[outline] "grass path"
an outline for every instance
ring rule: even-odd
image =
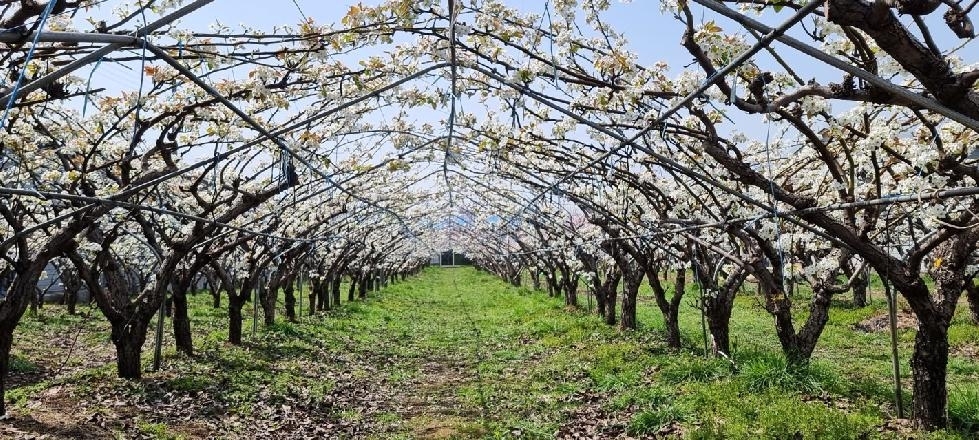
[[[969,438],[979,426],[979,366],[967,355],[954,355],[950,379],[959,431],[925,436],[892,419],[893,408],[886,383],[887,357],[875,354],[886,334],[855,333],[852,325],[876,313],[874,308],[836,311],[811,368],[790,372],[774,349],[770,320],[746,294],[737,304],[734,331],[740,341],[735,364],[701,357],[696,311],[685,308],[682,323],[687,350],[671,351],[664,347],[653,306],[642,300],[639,331],[623,333],[585,312],[565,309],[562,302],[466,268],[430,269],[410,280],[393,285],[365,300],[346,303],[334,312],[302,317],[298,323],[281,322],[252,334],[249,321],[242,347],[226,345],[227,310],[211,308],[209,295],[193,296],[191,313],[197,353],[192,359],[167,349],[162,371],[146,373],[142,382],[115,379],[107,325],[98,314],[70,316],[58,307],[44,307],[39,317],[26,317],[15,342],[13,388],[8,394],[14,417],[0,423],[0,438],[258,438],[452,439],[503,438],[808,438]],[[958,347],[968,347],[976,340],[974,327],[961,326]],[[150,342],[144,349],[149,364]],[[910,342],[907,329],[901,339]]]
[[[568,388],[570,384],[554,384],[532,374],[551,349],[538,338],[562,323],[571,323],[563,308],[536,295],[520,294],[488,275],[462,268],[431,270],[411,282],[393,286],[378,299],[353,305],[345,312],[356,319],[327,322],[322,335],[346,334],[351,348],[351,352],[385,366],[386,382],[392,386],[389,406],[377,418],[391,421],[387,434],[396,433],[415,438],[464,438],[513,435],[531,435],[549,437],[557,427],[565,393],[556,388]]]

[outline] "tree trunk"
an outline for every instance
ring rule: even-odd
[[[651,288],[658,307],[664,319],[664,323],[666,330],[666,336],[668,347],[673,348],[681,348],[681,335],[679,327],[679,307],[686,288],[686,269],[680,269],[676,271],[676,277],[672,296],[668,299],[666,295],[666,290],[661,282],[659,278],[660,270],[657,268],[652,268],[646,271],[646,277]]]
[[[359,283],[359,279],[355,277],[351,277],[351,282],[350,286],[348,290],[348,302],[353,302],[355,298],[356,288]]]
[[[263,312],[263,322],[265,326],[270,326],[274,325],[275,319],[275,308],[278,295],[278,288],[277,283],[263,283],[261,288],[259,290],[259,299]]]
[[[565,294],[566,306],[577,308],[578,306],[578,302],[577,289],[576,282],[567,282],[565,288]]]
[[[946,243],[936,252],[945,260],[930,272],[935,282],[934,292],[929,292],[923,281],[919,279],[918,286],[908,286],[900,292],[914,311],[919,323],[910,364],[913,380],[912,410],[915,427],[930,431],[946,428],[948,423],[947,408],[947,385],[946,381],[949,353],[948,330],[954,316],[955,306],[965,289],[973,284],[972,280],[964,276],[966,263],[976,246],[976,237],[969,234]],[[942,301],[936,305],[936,300]]]
[[[605,279],[595,284],[595,293],[598,312],[601,317],[607,320],[609,313],[609,304],[614,304],[615,301],[615,293],[618,287],[621,276],[617,271],[610,270],[605,272]],[[611,313],[614,317],[614,305],[613,306]],[[613,316],[613,322],[608,325],[615,325]],[[596,272],[596,280],[600,280],[599,279]]]
[[[616,310],[617,302],[618,290],[617,286],[611,289],[607,292],[607,296],[605,300],[605,313],[604,320],[607,325],[612,326],[617,325],[617,315]]]
[[[229,295],[229,304],[228,308],[229,324],[229,332],[228,341],[234,345],[240,345],[242,341],[242,330],[243,320],[242,309],[244,305],[247,294],[242,291],[242,294],[236,295]]]
[[[212,307],[216,309],[220,308],[221,290],[221,285],[216,276],[209,273],[205,275],[210,293],[212,296]]]
[[[173,306],[173,322],[172,322],[175,341],[175,345],[177,350],[191,356],[193,355],[193,350],[192,335],[189,317],[186,292],[179,291],[182,289],[176,289],[172,292]]]
[[[624,276],[624,289],[622,301],[622,307],[620,327],[623,329],[637,329],[637,323],[636,317],[637,307],[637,297],[641,282],[644,274],[638,270]]]
[[[715,356],[719,354],[729,355],[731,353],[730,346],[730,319],[733,307],[733,302],[720,302],[712,307],[705,308],[705,316],[709,332],[712,340],[711,349]]]
[[[853,300],[854,307],[866,307],[868,304],[868,292],[870,279],[868,270],[865,269],[854,275],[858,278],[853,284],[852,288]]]
[[[294,281],[291,277],[283,287],[285,311],[287,318],[290,322],[296,322],[296,298],[294,290]]]
[[[637,325],[636,318],[637,306],[636,302],[637,298],[638,289],[634,290],[628,289],[623,297],[622,306],[622,313],[620,326],[624,329],[636,329]]]
[[[331,281],[331,285],[330,287],[333,300],[334,307],[339,307],[341,299],[341,286],[342,276],[337,274]]]
[[[318,309],[321,311],[327,311],[331,309],[330,297],[331,296],[329,291],[332,285],[332,280],[333,276],[332,275],[317,285],[314,289],[319,298],[318,305]]]
[[[979,326],[979,286],[976,285],[974,280],[968,280],[965,285],[966,295],[969,306],[970,315],[973,323]]]
[[[39,290],[40,289],[34,288],[32,292],[29,311],[29,316],[36,316],[39,308],[39,304],[42,300],[43,296],[43,291]]]
[[[801,357],[802,355],[796,342],[796,334],[792,317],[791,308],[791,303],[787,295],[779,288],[776,293],[768,293],[766,294],[769,313],[774,317],[776,334],[779,340],[782,351],[787,360],[791,364],[798,364],[802,361]]]
[[[519,270],[514,270],[510,277],[510,284],[514,287],[518,287],[518,288],[522,286],[522,279],[521,274]]]
[[[604,286],[596,285],[593,290],[593,294],[595,298],[596,304],[596,310],[599,316],[603,318],[606,316],[606,290]]]
[[[6,382],[9,371],[9,355],[13,340],[13,332],[24,313],[29,303],[28,295],[32,293],[42,271],[47,263],[47,259],[39,258],[31,263],[31,267],[24,271],[19,272],[7,289],[4,301],[0,301],[0,415],[5,415],[5,398]]]
[[[81,288],[81,281],[75,272],[66,268],[62,268],[62,280],[65,290],[64,302],[70,315],[75,315],[78,300],[79,292]]]
[[[809,362],[823,330],[829,319],[829,310],[831,303],[831,298],[832,294],[824,289],[818,289],[814,293],[814,297],[810,306],[810,311],[805,323],[795,338],[795,359],[797,363],[803,364]]]
[[[132,313],[128,320],[114,319],[111,323],[111,337],[116,349],[118,376],[125,379],[140,379],[142,371],[141,358],[142,347],[145,340],[150,319],[153,314]]]
[[[733,311],[734,301],[738,291],[742,287],[748,272],[743,268],[732,274],[728,275],[727,279],[720,285],[713,281],[713,276],[704,276],[703,266],[694,261],[694,267],[698,272],[698,276],[707,291],[701,292],[703,312],[711,339],[711,351],[716,356],[720,354],[731,355],[730,336],[730,319]]]
[[[309,302],[308,312],[308,316],[314,316],[317,306],[316,302],[317,296],[314,286],[316,282],[311,282],[309,286],[309,290],[307,295]]]
[[[67,307],[67,311],[69,315],[74,315],[76,314],[78,298],[78,290],[72,290],[70,289],[66,291],[65,302]]]
[[[947,397],[946,376],[949,346],[947,335],[947,325],[943,323],[934,323],[934,325],[920,325],[915,340],[914,350],[911,360],[911,367],[913,378],[913,400],[912,405],[915,424],[920,428],[927,430],[934,430],[941,429],[947,426],[946,401]]]
[[[9,325],[12,323],[4,322],[0,326],[0,415],[6,415],[5,396],[6,386],[6,382],[9,372],[9,356],[13,339],[13,332],[16,325]]]
[[[368,283],[370,279],[368,274],[364,274],[358,281],[359,289],[359,295],[358,295],[360,299],[365,299],[367,296],[368,287]]]
[[[664,316],[664,320],[666,327],[666,338],[668,347],[675,348],[680,348],[682,344],[681,339],[681,335],[679,327],[678,314],[675,310],[671,310]]]

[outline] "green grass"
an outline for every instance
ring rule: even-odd
[[[15,348],[14,370],[41,378],[8,391],[8,399],[26,416],[47,403],[58,386],[70,389],[69,406],[84,426],[110,436],[162,438],[246,438],[258,430],[308,438],[365,436],[369,438],[551,438],[558,432],[570,432],[587,420],[597,420],[617,434],[645,437],[662,434],[694,438],[770,439],[799,438],[972,438],[979,430],[979,369],[975,360],[958,353],[951,357],[949,371],[951,431],[927,435],[894,423],[887,334],[855,331],[853,325],[885,310],[879,293],[870,307],[855,310],[842,303],[836,305],[811,365],[791,368],[780,354],[771,319],[750,292],[738,297],[732,319],[732,360],[704,358],[699,314],[690,303],[697,294],[693,287],[680,313],[684,348],[675,351],[664,346],[662,321],[647,291],[641,292],[639,330],[626,332],[605,325],[587,310],[568,310],[560,300],[523,288],[513,288],[489,275],[468,269],[432,269],[406,282],[392,285],[364,301],[346,302],[337,310],[287,323],[280,309],[277,324],[252,331],[252,305],[245,305],[244,345],[238,347],[227,345],[227,311],[212,308],[207,293],[190,297],[196,357],[177,355],[166,335],[163,369],[135,383],[114,379],[107,325],[96,312],[88,319],[66,315],[59,307],[45,307],[37,318],[26,318]],[[51,334],[77,338],[84,354],[68,358],[66,372],[52,374],[66,354],[39,343]],[[954,349],[977,344],[976,328],[958,317],[949,333]],[[901,363],[906,374],[914,330],[901,330]],[[794,302],[800,321],[805,316],[805,291]],[[143,351],[147,367],[151,361],[151,337]]]

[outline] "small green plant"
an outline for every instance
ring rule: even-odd
[[[979,388],[966,388],[962,389],[953,390],[949,393],[948,404],[949,423],[951,428],[964,433],[979,434]]]
[[[149,438],[161,440],[179,440],[183,437],[170,432],[166,424],[160,423],[149,423],[140,421],[137,425],[137,428],[141,434],[148,436]]]
[[[685,382],[709,382],[725,378],[731,375],[731,365],[727,360],[713,358],[707,359],[701,357],[688,354],[682,354],[670,357],[668,362],[663,368],[661,372],[661,379],[669,383],[677,384]]]
[[[203,377],[186,375],[174,378],[165,382],[165,386],[167,389],[171,389],[175,391],[186,392],[194,392],[201,391],[212,385],[211,381]]]
[[[810,363],[795,365],[791,364],[782,356],[769,353],[757,353],[741,365],[739,379],[744,384],[746,389],[753,392],[761,392],[771,389],[775,389],[812,395],[841,390],[842,385],[842,379],[830,370],[814,363]]]
[[[654,408],[642,411],[634,416],[629,423],[627,430],[628,435],[643,436],[655,433],[665,426],[675,422],[681,422],[685,420],[689,417],[689,411],[674,404],[664,404],[658,405]]]
[[[18,355],[12,355],[9,360],[9,369],[11,373],[28,373],[37,372],[39,369],[38,365],[23,357]]]

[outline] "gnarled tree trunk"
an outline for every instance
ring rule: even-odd
[[[622,301],[622,307],[620,327],[624,329],[637,329],[637,299],[639,290],[643,276],[642,272],[638,270],[630,270],[624,277],[624,290]]]
[[[190,323],[186,291],[178,288],[172,293],[173,307],[173,317],[172,322],[176,349],[188,355],[193,355],[193,341]]]
[[[667,299],[666,294],[666,290],[659,279],[659,268],[652,268],[647,271],[646,275],[658,307],[663,316],[666,329],[667,343],[670,348],[681,348],[681,337],[679,325],[679,309],[686,287],[686,269],[678,269],[676,272],[674,286],[674,292],[671,298]]]
[[[331,284],[330,288],[332,293],[333,300],[333,304],[337,307],[339,307],[341,299],[341,289],[342,275],[338,274],[331,280]]]
[[[141,356],[143,344],[146,336],[149,323],[153,313],[132,313],[133,319],[111,319],[111,338],[116,350],[117,359],[118,377],[126,379],[140,379],[142,371]]]

